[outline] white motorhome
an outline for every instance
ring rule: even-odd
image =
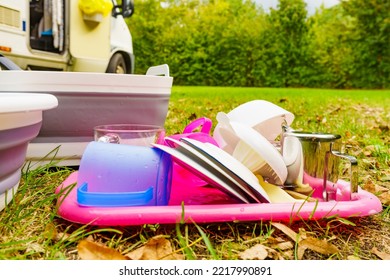
[[[46,70],[83,72],[134,73],[134,58],[131,34],[124,19],[131,16],[134,10],[133,0],[122,0],[119,6],[115,0],[100,0],[109,2],[109,13],[105,13],[83,10],[79,0],[0,0],[0,53],[7,57],[22,69],[29,70]],[[100,1],[91,1],[92,4]]]

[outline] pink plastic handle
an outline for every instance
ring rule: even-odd
[[[162,131],[158,138],[156,139],[156,143],[159,144],[163,144],[165,143],[165,139],[166,133],[165,135],[165,131],[166,130]]]
[[[200,132],[208,134],[210,133],[212,127],[212,123],[211,119],[204,117],[200,118],[199,118],[193,121],[184,128],[183,133],[183,134],[187,133],[191,133],[198,128],[201,127],[201,128]]]

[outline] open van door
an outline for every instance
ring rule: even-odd
[[[133,0],[124,0],[120,1],[112,0],[32,0],[26,1],[0,0],[0,52],[19,66],[22,70],[40,70],[90,72],[129,74],[134,73],[134,59],[132,37],[124,18],[132,15],[134,11],[134,5]]]
[[[111,14],[106,15],[98,14],[89,15],[84,13],[79,7],[79,0],[70,0],[69,15],[69,47],[71,58],[72,56],[73,71],[88,72],[105,72],[107,65],[107,60],[110,56],[110,24]]]

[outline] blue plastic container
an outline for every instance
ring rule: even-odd
[[[167,205],[170,197],[172,177],[172,160],[170,155],[156,148],[145,146],[137,146],[95,142],[90,142],[83,155],[80,163],[77,187],[77,202],[83,206],[100,206],[105,207],[122,206],[137,206],[144,205],[148,206]]]

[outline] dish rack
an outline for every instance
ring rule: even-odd
[[[58,196],[58,214],[64,219],[75,223],[105,226],[131,226],[149,224],[201,223],[226,222],[282,221],[309,220],[316,220],[328,218],[335,216],[344,218],[360,216],[360,217],[378,214],[382,209],[381,203],[375,195],[360,188],[357,193],[353,195],[351,200],[333,201],[324,201],[319,196],[315,202],[304,201],[291,203],[242,203],[216,188],[208,186],[187,186],[173,183],[170,198],[168,205],[160,206],[94,207],[88,207],[77,204],[77,185],[78,171],[74,171],[56,190]],[[337,186],[340,193],[350,192],[350,183],[339,179]],[[313,186],[314,190],[321,186]],[[322,193],[318,190],[313,193]]]

